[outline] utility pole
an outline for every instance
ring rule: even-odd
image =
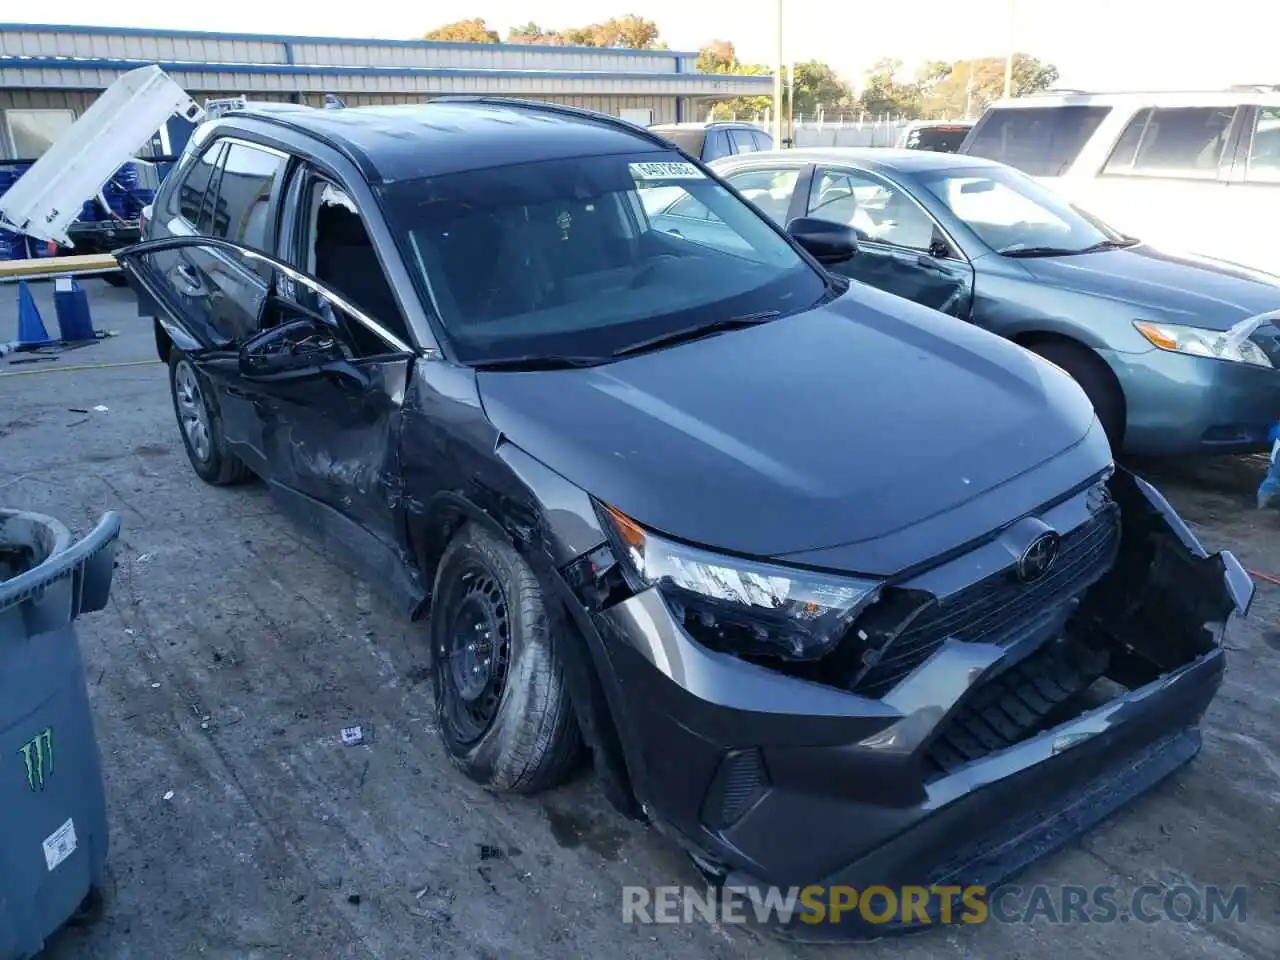
[[[794,61],[789,65],[787,105],[788,110],[786,138],[790,141],[790,146],[795,146],[795,107],[794,103],[796,87],[796,65]]]
[[[1008,47],[1005,70],[1003,98],[1008,99],[1012,96],[1012,80],[1016,41],[1016,26],[1017,0],[1009,0]]]
[[[784,59],[783,27],[784,15],[784,0],[776,0],[776,41],[772,121],[772,134],[775,148],[782,148],[783,117],[783,81]]]

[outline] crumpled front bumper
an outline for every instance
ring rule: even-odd
[[[1192,758],[1200,748],[1199,720],[1221,684],[1224,668],[1221,631],[1233,611],[1247,612],[1254,585],[1230,553],[1208,555],[1155,489],[1122,471],[1113,480],[1127,537],[1153,537],[1163,545],[1151,554],[1122,549],[1116,568],[1121,584],[1112,594],[1132,604],[1132,625],[1146,629],[1172,613],[1206,623],[1203,650],[1107,702],[941,777],[926,777],[922,758],[934,734],[962,707],[988,674],[974,644],[949,643],[928,666],[955,691],[936,689],[911,707],[889,695],[878,701],[786,675],[708,650],[690,638],[655,590],[642,592],[595,615],[634,788],[652,818],[725,885],[748,888],[879,887],[994,886],[1109,816]],[[874,938],[922,924],[869,923],[854,909],[834,924],[793,917],[778,932],[804,940]],[[939,903],[928,901],[935,920]]]

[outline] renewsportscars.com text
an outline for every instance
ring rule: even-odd
[[[720,923],[838,923],[856,918],[869,924],[989,923],[1017,924],[1146,923],[1195,923],[1246,922],[1248,893],[1244,886],[1230,887],[1146,884],[1130,890],[1109,886],[1033,886],[1005,885],[990,891],[980,886],[890,887],[874,886],[861,890],[843,886],[702,888],[676,886],[622,887],[622,913],[624,923],[689,923],[699,920]]]

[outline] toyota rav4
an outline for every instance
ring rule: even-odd
[[[981,329],[825,271],[858,251],[850,229],[803,219],[778,227],[696,160],[656,134],[612,118],[553,104],[446,98],[409,107],[231,113],[202,125],[157,198],[144,242],[120,254],[169,369],[177,425],[194,471],[214,485],[261,477],[285,508],[424,624],[440,737],[461,771],[495,791],[535,792],[564,779],[585,746],[617,807],[661,825],[716,880],[737,885],[990,885],[1091,826],[1189,760],[1200,747],[1199,722],[1223,678],[1223,635],[1233,611],[1247,611],[1253,584],[1230,553],[1209,554],[1154,488],[1117,466],[1085,394],[1053,364]],[[653,190],[687,193],[726,228],[714,244],[653,227],[646,196]],[[832,935],[867,933],[855,910]]]

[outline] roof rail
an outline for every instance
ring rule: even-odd
[[[666,147],[670,146],[667,140],[643,127],[605,113],[551,102],[479,95],[449,95],[432,98],[428,103],[478,103],[496,106],[516,107],[533,111],[548,113],[601,123],[629,133],[641,135],[650,142]]]

